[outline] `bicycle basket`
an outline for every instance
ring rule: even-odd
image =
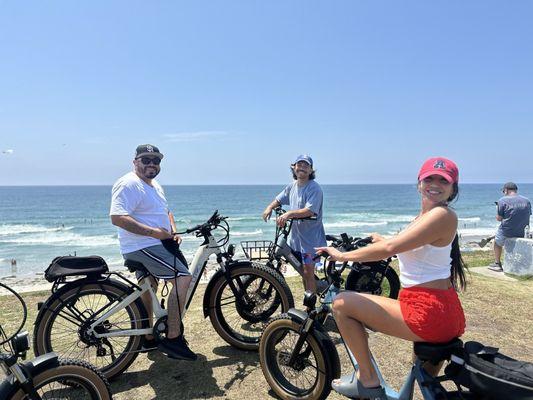
[[[242,241],[241,244],[242,249],[246,257],[251,260],[255,260],[268,259],[270,254],[270,252],[273,246],[273,242],[266,240],[253,240],[251,241]]]

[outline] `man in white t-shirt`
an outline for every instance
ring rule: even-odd
[[[137,279],[150,279],[157,288],[156,278],[165,280],[173,286],[168,298],[168,330],[166,339],[158,344],[150,335],[144,338],[143,350],[148,351],[157,347],[171,358],[193,360],[198,357],[189,348],[182,331],[181,317],[183,313],[187,291],[191,281],[191,275],[187,268],[186,261],[175,245],[182,240],[172,232],[173,220],[162,188],[154,178],[159,174],[163,155],[156,146],[146,144],[137,146],[133,162],[134,170],[118,179],[113,186],[110,213],[112,223],[118,227],[118,236],[123,259],[142,263],[150,275],[137,271]],[[152,323],[152,303],[148,293],[143,299]]]

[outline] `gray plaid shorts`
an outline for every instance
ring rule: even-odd
[[[155,245],[122,255],[124,259],[142,263],[151,275],[160,279],[172,279],[181,276],[189,276],[191,275],[187,267],[177,258],[172,254],[162,245]],[[139,280],[145,277],[146,274],[140,271],[136,271],[136,275]]]

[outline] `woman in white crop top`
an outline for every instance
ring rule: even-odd
[[[426,161],[418,173],[418,188],[421,198],[421,212],[410,225],[398,235],[389,239],[373,234],[374,244],[346,253],[342,253],[331,247],[316,249],[328,253],[331,260],[363,262],[381,260],[397,254],[400,262],[400,275],[403,288],[398,300],[367,294],[352,292],[344,292],[337,296],[333,304],[333,310],[338,327],[346,343],[357,359],[360,367],[356,379],[350,374],[332,382],[333,389],[346,396],[375,398],[385,395],[371,362],[365,326],[389,335],[416,342],[447,342],[464,333],[465,323],[464,314],[455,289],[459,287],[464,288],[466,283],[463,264],[459,250],[457,234],[457,215],[446,205],[458,195],[458,169],[453,161],[437,156]]]

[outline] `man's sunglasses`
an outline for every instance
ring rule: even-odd
[[[140,158],[140,159],[143,165],[148,165],[151,163],[154,165],[158,165],[161,163],[161,159],[159,158],[141,157]]]

